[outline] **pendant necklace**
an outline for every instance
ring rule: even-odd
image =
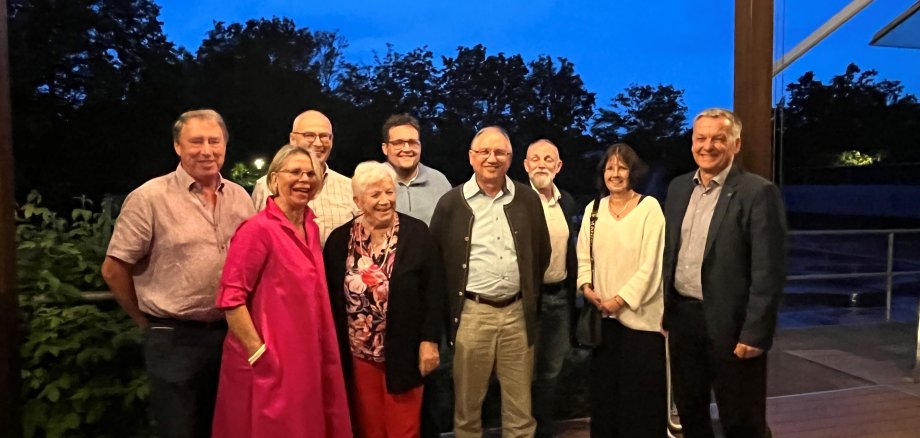
[[[628,207],[632,199],[635,197],[636,193],[634,191],[632,194],[627,200],[624,204],[622,208],[616,213],[614,213],[614,215],[616,219],[620,219],[622,217],[621,216]]]

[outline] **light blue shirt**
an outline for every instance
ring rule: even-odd
[[[463,185],[463,195],[472,210],[474,217],[471,236],[467,290],[495,299],[509,298],[521,290],[520,275],[513,235],[504,208],[514,198],[515,190],[513,182],[506,176],[505,187],[493,198],[485,194],[477,184],[474,176]]]
[[[442,173],[419,163],[418,172],[414,178],[407,183],[398,180],[397,189],[396,211],[411,216],[429,224],[435,207],[441,196],[452,188],[450,183]],[[386,164],[392,167],[390,163]]]

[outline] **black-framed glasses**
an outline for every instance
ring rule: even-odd
[[[407,146],[411,149],[416,149],[421,147],[421,142],[416,139],[398,139],[394,140],[390,140],[386,142],[390,145],[395,148],[402,148]]]
[[[298,132],[294,131],[291,133],[297,135],[304,139],[307,143],[312,144],[318,137],[322,143],[328,143],[332,141],[333,137],[333,133],[324,132],[320,133],[308,132]]]
[[[478,150],[474,149],[469,150],[481,158],[486,158],[493,154],[498,159],[503,159],[509,157],[512,152],[503,150],[495,149],[480,149]]]
[[[299,179],[306,175],[310,179],[316,178],[317,174],[313,169],[306,170],[296,169],[282,169],[277,171],[279,173],[284,173]]]

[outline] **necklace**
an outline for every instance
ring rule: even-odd
[[[624,202],[623,206],[619,211],[614,213],[615,212],[611,211],[616,219],[620,219],[623,214],[625,211],[629,206],[632,199],[636,196],[636,192],[632,192],[631,196]],[[611,208],[613,207],[613,203],[611,201],[610,204]]]
[[[386,260],[391,250],[390,245],[391,239],[394,233],[395,225],[395,221],[390,226],[386,234],[386,239],[383,246],[374,243],[373,234],[369,232],[368,247],[372,260],[381,265],[386,262]],[[379,263],[377,260],[378,252],[382,257],[379,259]]]

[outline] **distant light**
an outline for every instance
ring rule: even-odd
[[[262,169],[265,165],[265,160],[262,158],[258,158],[253,161],[253,163],[254,167],[258,170],[262,170]]]

